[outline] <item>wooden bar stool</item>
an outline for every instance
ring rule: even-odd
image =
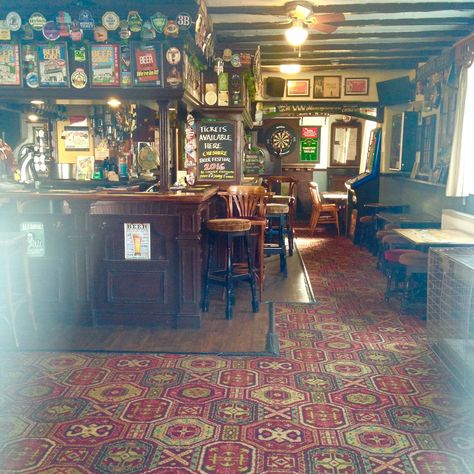
[[[266,216],[268,221],[268,225],[264,248],[265,257],[276,254],[280,255],[280,270],[286,279],[287,275],[287,270],[286,253],[285,236],[287,229],[289,206],[285,204],[271,203],[266,204]],[[274,242],[275,239],[278,242]]]
[[[207,312],[209,308],[209,284],[215,283],[225,287],[226,291],[226,319],[232,319],[234,299],[234,281],[245,280],[249,281],[251,289],[252,299],[252,308],[253,312],[259,312],[259,301],[257,297],[255,270],[252,253],[249,247],[249,231],[251,227],[251,221],[247,219],[235,218],[224,218],[220,219],[212,219],[207,221],[207,226],[209,241],[207,262],[205,276],[203,296],[202,310]],[[216,244],[219,240],[223,240],[225,245],[226,256],[224,269],[215,269],[214,252]],[[234,261],[234,253],[236,241],[243,241],[243,245],[247,262],[246,269],[244,269]]]
[[[427,283],[428,261],[428,254],[420,251],[415,250],[409,253],[402,254],[399,259],[399,263],[402,267],[404,271],[404,281],[403,290],[401,298],[401,311],[402,313],[408,309],[410,305],[415,304],[417,300],[426,305],[426,291]]]
[[[396,248],[398,249],[386,250],[384,253],[384,264],[386,279],[385,301],[389,302],[391,297],[395,292],[399,291],[399,284],[403,278],[403,269],[399,262],[401,255],[408,253],[416,251],[412,249],[404,249]]]
[[[32,324],[35,331],[37,330],[36,321],[34,313],[28,257],[26,253],[26,235],[22,233],[6,232],[0,234],[0,286],[1,290],[0,303],[0,312],[1,316],[10,327],[13,335],[16,347],[19,348],[19,342],[16,325],[17,318],[22,315],[22,311],[26,308],[30,315]]]

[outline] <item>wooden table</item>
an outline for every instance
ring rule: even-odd
[[[380,212],[376,214],[377,219],[386,223],[396,224],[400,226],[400,228],[439,228],[441,225],[441,219],[426,213],[415,213],[417,214],[403,213]]]
[[[346,212],[348,197],[348,192],[329,191],[324,192],[320,192],[321,196],[325,202],[334,203],[337,205],[338,211],[339,221],[341,233],[345,233],[346,221]]]
[[[407,228],[403,229],[394,229],[395,232],[416,245],[423,246],[467,246],[474,245],[474,234],[470,234],[460,230],[454,229],[430,229],[432,228],[423,229]]]
[[[393,213],[398,212],[407,212],[410,206],[406,203],[394,202],[390,202],[371,202],[364,204],[364,208],[368,211],[369,214],[373,214],[380,211],[387,210],[391,210]]]

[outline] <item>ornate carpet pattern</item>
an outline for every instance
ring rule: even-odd
[[[359,474],[463,474],[474,472],[474,438],[472,401],[454,390],[454,384],[426,343],[424,323],[414,316],[398,317],[398,308],[391,308],[383,302],[383,278],[374,269],[374,258],[342,238],[297,239],[319,304],[275,304],[274,310],[281,351],[281,357],[259,357],[158,354],[79,353],[0,353],[0,473],[73,474],[95,473],[230,474],[297,474],[304,473]]]

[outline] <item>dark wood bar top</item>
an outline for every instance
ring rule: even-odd
[[[206,201],[218,192],[218,186],[197,186],[181,190],[162,192],[148,192],[131,189],[117,187],[113,188],[95,189],[62,189],[58,188],[38,190],[21,189],[5,191],[0,191],[0,198],[19,199],[23,200],[28,199],[60,199],[69,200],[104,201],[127,201],[168,202],[179,202],[198,203]]]

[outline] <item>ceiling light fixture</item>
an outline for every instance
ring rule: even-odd
[[[115,98],[110,98],[107,102],[107,104],[111,107],[116,108],[120,106],[121,105],[121,101],[119,99]]]
[[[30,122],[37,122],[39,120],[39,116],[35,114],[32,113],[27,116],[29,117],[27,117]]]
[[[304,43],[308,36],[308,30],[304,26],[302,20],[294,19],[292,25],[285,33],[286,38],[290,45],[295,46],[299,46]]]
[[[36,99],[34,99],[30,101],[31,104],[36,105],[43,105],[45,103],[44,100]]]
[[[290,64],[281,64],[279,68],[279,69],[281,73],[290,74],[295,74],[300,72],[302,67],[298,64],[294,63]]]

